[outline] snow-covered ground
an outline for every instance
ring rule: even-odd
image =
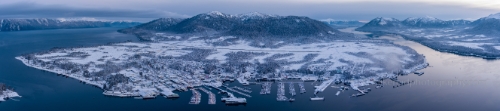
[[[461,55],[474,56],[481,57],[487,59],[496,59],[500,58],[500,42],[499,44],[500,39],[497,35],[493,35],[475,34],[463,32],[469,27],[449,27],[447,28],[407,28],[387,29],[383,30],[384,32],[393,33],[404,35],[405,39],[415,41],[427,46],[436,50],[441,51],[449,52]]]
[[[4,101],[9,98],[17,97],[21,97],[18,93],[8,89],[4,91],[3,90],[1,95],[0,93],[0,102],[3,101]]]
[[[233,37],[220,37],[212,40],[166,41],[154,42],[144,42],[136,43],[130,42],[92,47],[60,49],[52,50],[45,53],[38,53],[15,57],[28,66],[68,76],[101,88],[105,90],[104,95],[127,97],[133,96],[152,97],[161,94],[171,94],[175,90],[186,90],[190,87],[206,85],[216,87],[221,86],[224,80],[238,78],[244,81],[258,77],[255,75],[279,74],[286,71],[297,71],[300,75],[302,69],[325,74],[330,71],[341,75],[345,81],[351,81],[353,89],[367,85],[375,79],[390,78],[402,73],[409,73],[424,68],[427,64],[424,57],[409,48],[397,45],[381,40],[341,40],[308,44],[296,44],[280,42],[281,47],[267,48],[252,47],[250,42],[242,40],[233,41],[231,45],[221,46],[214,45],[210,42],[219,42]]]

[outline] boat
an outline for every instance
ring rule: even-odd
[[[365,95],[362,93],[356,93],[358,94],[352,94],[352,97],[357,97]]]
[[[174,93],[174,94],[167,95],[164,97],[169,98],[179,98],[179,95]]]
[[[310,99],[311,101],[315,101],[324,100],[324,97],[311,97]]]
[[[424,74],[424,72],[415,71],[414,74],[420,75],[419,76]]]
[[[290,98],[289,100],[290,102],[294,102],[296,100],[294,98]]]
[[[246,104],[247,103],[245,98],[238,98],[235,97],[231,98],[226,98],[225,101],[226,104]]]
[[[152,99],[156,98],[156,95],[149,95],[145,96],[140,96],[144,99]]]

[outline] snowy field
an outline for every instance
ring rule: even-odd
[[[496,35],[491,35],[475,34],[465,33],[464,31],[470,27],[454,27],[452,28],[411,28],[389,29],[383,31],[404,35],[406,39],[412,40],[420,43],[436,50],[454,53],[461,55],[474,56],[481,57],[487,59],[496,59],[500,58],[500,38]]]

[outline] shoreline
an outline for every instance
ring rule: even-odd
[[[430,45],[431,43],[422,42],[421,40],[416,40],[419,38],[413,38],[403,34],[389,32],[381,31],[360,31],[363,32],[367,32],[371,33],[370,35],[379,37],[381,36],[394,35],[399,36],[406,40],[416,42],[427,47],[439,52],[449,53],[458,55],[462,56],[471,57],[475,57],[484,59],[489,60],[495,60],[500,59],[500,56],[488,56],[477,54],[473,52],[472,53],[468,52],[458,51],[452,51],[448,49],[435,47]]]
[[[18,97],[23,97],[18,94],[18,93],[8,89],[7,90],[2,92],[5,94],[0,95],[0,102],[6,101],[7,100],[11,98]]]

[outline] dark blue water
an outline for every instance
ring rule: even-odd
[[[392,89],[391,81],[385,81],[386,87],[379,89],[369,86],[374,90],[365,96],[354,98],[347,96],[356,92],[351,90],[342,93],[338,96],[334,96],[338,89],[328,88],[318,95],[325,97],[326,101],[309,101],[313,90],[312,83],[305,83],[308,93],[300,94],[293,103],[276,101],[276,84],[273,84],[272,95],[259,95],[260,85],[248,86],[253,89],[252,98],[247,98],[248,104],[237,106],[227,106],[220,102],[221,95],[217,95],[217,105],[208,105],[208,95],[202,92],[202,102],[198,105],[188,105],[191,92],[178,92],[182,98],[173,100],[160,97],[148,100],[140,100],[129,98],[108,97],[103,95],[101,89],[88,85],[83,84],[76,80],[25,66],[13,57],[23,54],[44,51],[56,47],[72,47],[102,45],[111,42],[138,41],[137,37],[116,33],[117,28],[93,28],[88,29],[46,30],[36,31],[4,32],[0,33],[0,81],[13,87],[23,97],[16,99],[20,101],[9,100],[0,104],[0,111],[78,111],[111,110],[141,111],[148,110],[186,110],[190,111],[199,110],[236,110],[240,111],[275,110],[304,110],[308,111],[337,110],[417,110],[500,110],[500,96],[499,92],[500,70],[500,61],[490,61],[474,58],[458,56],[451,54],[437,52],[416,43],[401,42],[415,49],[420,53],[426,55],[432,67],[424,69],[425,74],[421,76],[412,75],[400,77],[400,80],[414,80],[422,83]],[[239,83],[228,83],[233,86]],[[295,85],[298,92],[298,85]],[[454,81],[462,81],[454,83]],[[288,87],[286,92],[288,95]]]

